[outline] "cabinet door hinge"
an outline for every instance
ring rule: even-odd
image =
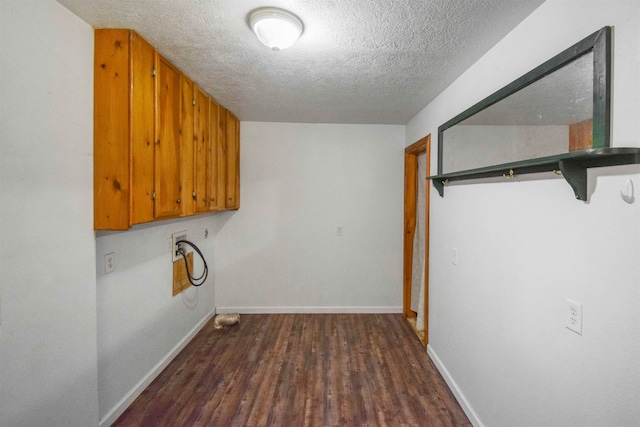
[[[156,76],[156,70],[154,69],[152,69],[152,75],[151,73],[152,77],[154,77]]]
[[[156,192],[152,192],[152,200],[156,200]]]

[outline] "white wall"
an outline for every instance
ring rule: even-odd
[[[98,405],[97,388],[95,243],[92,228],[92,185],[93,33],[91,27],[52,0],[3,0],[0,4],[0,88],[0,193],[0,274],[2,323],[0,327],[0,422],[1,426],[92,426],[98,423]]]
[[[214,312],[212,278],[199,289],[191,288],[176,297],[171,296],[172,268],[168,238],[173,231],[189,230],[189,238],[201,248],[210,264],[214,263],[212,239],[204,240],[204,229],[213,229],[213,215],[135,227],[130,231],[118,233],[93,233],[93,29],[53,0],[2,0],[2,99],[0,175],[3,201],[0,205],[1,257],[0,394],[1,426],[76,426],[109,425]],[[116,272],[104,275],[104,254],[115,251]]]
[[[126,232],[98,232],[96,242],[98,344],[98,382],[100,417],[102,424],[109,425],[155,377],[214,313],[213,265],[214,259],[212,234],[215,221],[214,214],[197,217],[136,226]],[[187,239],[199,247],[211,269],[208,280],[199,288],[191,287],[177,296],[172,297],[172,278],[173,266],[171,258],[170,243],[171,233],[188,231]],[[115,253],[116,272],[105,274],[104,256],[109,253]],[[202,265],[198,256],[194,253],[194,273],[199,276],[202,271]],[[209,238],[205,239],[205,230],[209,230]]]
[[[326,312],[401,311],[402,299],[403,172],[404,126],[304,124],[241,122],[241,208],[238,212],[220,214],[216,221],[215,250],[216,303],[219,311],[260,312]],[[343,226],[344,236],[336,237],[336,229]]]
[[[619,194],[628,178],[640,189],[640,166],[628,166],[590,170],[589,177],[591,191],[595,189],[588,203],[576,201],[569,185],[563,179],[471,184],[446,187],[444,199],[432,190],[430,254],[430,352],[477,424],[492,426],[637,426],[640,419],[640,289],[640,201],[630,205],[622,201]],[[640,147],[640,3],[636,1],[602,1],[548,0],[420,113],[407,124],[406,145],[429,133],[436,135],[438,126],[579,40],[606,25],[614,25],[612,145]],[[584,304],[583,336],[565,329],[565,298],[574,299]],[[451,248],[458,248],[459,266],[450,264]]]

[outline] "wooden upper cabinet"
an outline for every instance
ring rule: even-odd
[[[134,32],[130,32],[131,52],[130,62],[131,66],[132,96],[130,116],[131,140],[131,224],[145,223],[153,220],[153,169],[154,111],[153,107],[154,85],[154,79],[153,75],[155,54],[152,46]]]
[[[209,140],[207,160],[207,191],[209,202],[209,210],[211,211],[218,210],[218,206],[220,202],[218,196],[218,142],[219,138],[218,131],[218,122],[219,106],[213,98],[210,98],[209,105]]]
[[[196,196],[195,209],[196,213],[206,212],[209,208],[209,203],[207,183],[207,176],[209,141],[209,97],[197,87],[195,88],[196,98],[196,141],[194,161],[194,187]]]
[[[194,182],[194,153],[196,133],[195,126],[195,99],[194,84],[184,73],[181,77],[182,94],[181,92],[181,109],[182,121],[181,130],[182,142],[181,157],[182,163],[181,167],[182,183],[182,187],[184,191],[184,215],[193,215],[195,211],[195,199],[196,201]]]
[[[95,31],[94,66],[94,229],[124,230],[135,224],[153,220],[153,194],[154,80],[154,49],[135,32],[128,30],[99,29]]]
[[[180,71],[160,55],[156,53],[156,125],[154,175],[155,190],[154,211],[154,218],[174,217],[183,214],[183,196],[181,178],[181,116],[180,112],[181,92]]]
[[[217,144],[217,169],[216,173],[217,177],[217,194],[218,202],[216,205],[216,210],[226,210],[227,179],[227,163],[228,159],[227,152],[227,110],[222,105],[218,105],[217,132],[218,137]]]
[[[226,204],[226,208],[231,209],[239,209],[240,182],[239,171],[239,157],[240,141],[239,137],[240,127],[240,122],[231,112],[227,111],[227,167]]]
[[[199,88],[141,37],[133,31],[124,29],[99,29],[95,31],[94,62],[94,229],[99,230],[125,230],[136,224],[218,210],[235,209],[239,206],[238,145],[239,123],[235,117]]]

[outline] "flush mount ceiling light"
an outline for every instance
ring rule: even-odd
[[[294,14],[286,10],[273,7],[265,7],[256,9],[249,13],[248,18],[248,22],[250,27],[260,41],[262,43],[275,51],[287,48],[293,45],[303,32],[304,28],[303,22]]]

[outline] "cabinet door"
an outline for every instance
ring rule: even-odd
[[[94,66],[94,226],[95,230],[106,229],[114,229],[127,230],[130,225],[130,188],[129,139],[130,135],[129,118],[129,31],[125,30],[107,30],[101,29],[95,31]],[[116,122],[120,126],[113,126]]]
[[[227,111],[227,177],[226,208],[231,209],[239,209],[239,125],[239,121],[234,115]]]
[[[198,213],[205,212],[209,209],[209,201],[207,193],[207,162],[209,142],[209,99],[206,93],[202,92],[199,88],[195,87],[196,97],[196,141],[194,163],[194,187],[196,195],[195,211]]]
[[[182,91],[181,98],[181,112],[182,118],[181,135],[182,139],[181,154],[182,166],[181,164],[182,182],[182,186],[184,193],[184,215],[193,215],[194,211],[195,198],[194,177],[194,166],[195,128],[195,102],[194,83],[182,73],[181,78]]]
[[[218,112],[217,131],[218,135],[217,148],[217,187],[218,191],[217,196],[218,201],[216,206],[216,210],[226,210],[227,178],[227,110],[222,105],[218,105]]]
[[[155,218],[178,216],[183,213],[182,202],[181,173],[181,142],[180,127],[181,123],[180,110],[181,91],[180,78],[180,72],[174,66],[161,56],[156,53],[156,127],[154,173],[155,193],[154,214]]]
[[[129,119],[131,123],[131,184],[130,225],[152,221],[154,217],[153,209],[154,170],[153,165],[154,157],[154,79],[153,75],[155,52],[152,46],[131,30],[130,35],[131,92],[131,110]]]
[[[218,210],[219,199],[218,196],[218,142],[219,138],[218,125],[218,105],[213,98],[210,98],[209,111],[210,136],[209,140],[208,151],[207,186],[209,202],[209,210]]]

